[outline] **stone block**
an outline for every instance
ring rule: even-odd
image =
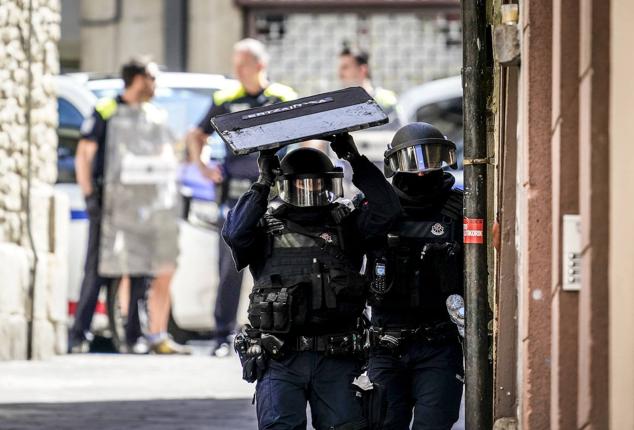
[[[68,317],[67,313],[68,305],[68,262],[66,256],[62,255],[48,254],[48,267],[47,274],[48,278],[46,298],[48,320],[56,323],[65,322]]]
[[[31,227],[36,250],[40,253],[44,254],[50,252],[51,247],[50,228],[50,216],[51,204],[54,191],[51,185],[35,182],[32,184],[31,195]],[[26,237],[24,242],[27,242]]]
[[[68,325],[66,321],[62,322],[57,322],[53,323],[55,331],[55,346],[54,353],[58,355],[62,355],[67,353],[68,349]]]
[[[34,295],[34,302],[33,311],[34,319],[48,319],[49,315],[48,308],[48,304],[50,300],[50,291],[49,287],[50,279],[50,258],[48,253],[38,253],[38,260],[36,269]]]
[[[15,360],[24,360],[27,356],[27,321],[25,317],[21,315],[8,315],[0,314],[0,339],[3,339],[0,343],[0,361]]]
[[[59,191],[54,191],[50,225],[52,226],[51,236],[52,247],[51,251],[58,256],[67,256],[69,251],[70,212],[70,200],[67,194]]]
[[[26,306],[30,277],[30,272],[29,251],[17,245],[8,243],[0,243],[0,277],[2,284],[0,287],[0,315],[26,315]]]
[[[33,324],[33,333],[32,348],[33,359],[41,360],[49,358],[55,354],[56,348],[56,329],[53,323],[44,319],[36,319]]]

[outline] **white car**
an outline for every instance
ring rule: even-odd
[[[195,166],[184,164],[180,176],[180,183],[186,211],[181,226],[179,264],[171,286],[172,298],[172,317],[170,323],[170,331],[181,343],[201,331],[207,334],[214,329],[213,312],[218,280],[217,247],[219,236],[214,224],[217,213],[214,185],[202,177]],[[97,98],[115,96],[121,92],[123,85],[121,80],[115,78],[93,79],[83,74],[58,77],[58,102],[60,121],[58,132],[60,138],[58,167],[59,177],[56,187],[69,195],[71,202],[71,252],[69,256],[69,309],[72,313],[78,299],[83,270],[87,237],[87,220],[83,198],[75,181],[74,170],[74,156],[79,135],[79,128],[84,117],[91,115]],[[222,76],[216,75],[181,73],[161,73],[157,80],[157,89],[153,102],[167,111],[169,124],[181,140],[186,132],[201,119],[209,107],[213,92],[230,85],[233,81]],[[110,302],[101,294],[92,330],[113,337],[114,344],[119,344],[122,326],[117,321],[117,296],[110,297]],[[224,145],[212,138],[205,153],[209,157],[218,159],[224,157]],[[248,288],[243,288],[240,315],[246,315]],[[105,316],[106,310],[110,313],[110,326]],[[250,282],[249,276],[245,276],[245,284]]]

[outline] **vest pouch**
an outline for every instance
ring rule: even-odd
[[[273,327],[273,303],[276,297],[276,293],[265,289],[254,289],[250,296],[250,301],[248,309],[248,317],[249,321],[254,328],[262,330],[271,330]]]
[[[329,270],[327,277],[328,285],[332,290],[336,296],[348,299],[365,298],[368,282],[367,277],[355,272],[338,270]]]
[[[262,330],[271,330],[273,327],[273,303],[269,302],[264,302],[258,304],[256,308],[260,318],[260,324],[259,328]]]
[[[462,254],[460,245],[455,242],[446,242],[442,243],[430,243],[425,246],[421,255],[423,273],[427,274],[424,280],[438,286],[442,293],[447,295],[461,292],[459,291],[462,284],[463,270]]]
[[[273,330],[277,332],[288,332],[290,329],[292,302],[292,295],[288,293],[287,289],[284,288],[278,293],[275,301],[272,305],[273,315]]]
[[[248,315],[249,321],[253,327],[268,333],[279,334],[287,333],[304,325],[307,319],[308,307],[308,299],[304,291],[306,286],[306,283],[299,283],[289,287],[274,286],[256,287],[250,297],[251,301],[249,305]]]

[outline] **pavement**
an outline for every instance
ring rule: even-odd
[[[206,353],[199,352],[196,356],[140,356],[109,354],[90,354],[55,357],[46,361],[0,363],[0,430],[82,430],[87,429],[110,430],[132,429],[173,430],[251,430],[256,429],[255,408],[251,403],[255,386],[241,380],[241,367],[236,357],[212,358]]]
[[[223,358],[211,358],[206,347],[197,347],[193,356],[140,356],[109,354],[90,354],[55,357],[45,361],[29,362],[20,361],[0,363],[0,430],[128,430],[256,430],[255,408],[252,404],[254,385],[242,381],[239,360],[234,356]],[[453,429],[460,430],[464,428],[462,420]]]

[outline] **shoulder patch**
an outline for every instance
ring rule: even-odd
[[[241,84],[237,83],[227,88],[216,91],[213,95],[213,101],[214,105],[218,106],[231,101],[237,99],[246,95],[246,92],[244,88]]]
[[[276,83],[272,83],[264,90],[264,94],[269,97],[275,97],[279,98],[282,102],[297,99],[297,93],[290,87],[282,84]]]
[[[95,109],[104,120],[107,120],[112,117],[115,113],[117,109],[117,103],[116,99],[112,98],[105,98],[98,100],[95,106]]]

